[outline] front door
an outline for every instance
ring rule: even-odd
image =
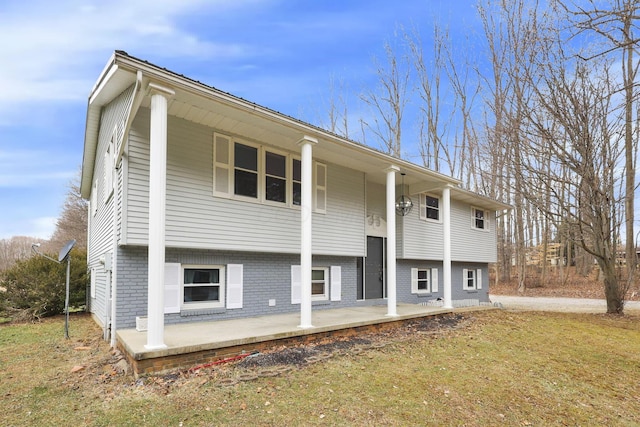
[[[385,274],[384,263],[384,239],[380,237],[375,237],[367,236],[367,255],[365,263],[365,281],[364,285],[365,291],[364,293],[365,299],[380,299],[384,297],[384,278]]]

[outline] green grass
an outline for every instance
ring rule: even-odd
[[[6,410],[0,413],[0,425],[90,425],[103,426],[136,425],[163,426],[240,425],[534,425],[588,425],[627,426],[640,425],[640,316],[613,317],[594,315],[486,311],[464,314],[469,320],[467,327],[434,335],[417,334],[409,340],[393,342],[380,349],[371,349],[356,355],[339,355],[274,378],[264,378],[227,387],[216,385],[216,375],[229,375],[230,367],[212,369],[197,375],[180,376],[174,383],[163,377],[146,377],[142,386],[131,377],[113,375],[108,346],[101,339],[101,331],[88,316],[73,316],[70,323],[71,340],[63,339],[63,317],[36,324],[0,326],[0,397]],[[84,371],[70,373],[74,365],[87,365]],[[81,346],[92,350],[76,350]]]

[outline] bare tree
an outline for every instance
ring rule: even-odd
[[[603,60],[589,67],[582,61],[572,62],[571,57],[564,52],[562,39],[558,37],[554,40],[546,39],[538,44],[535,73],[529,76],[535,83],[535,99],[532,103],[525,123],[529,144],[535,152],[550,156],[550,168],[540,168],[538,156],[522,157],[522,169],[535,179],[527,180],[529,201],[557,224],[567,222],[574,225],[580,245],[588,253],[594,257],[603,273],[604,287],[608,313],[622,313],[624,308],[624,296],[627,287],[620,283],[616,267],[616,238],[618,234],[617,207],[620,202],[615,190],[619,179],[616,173],[622,154],[621,145],[616,139],[620,123],[610,118],[614,85],[609,63]],[[547,192],[553,195],[557,209],[547,205],[539,198],[530,196]]]
[[[490,139],[487,143],[501,148],[504,160],[495,158],[495,162],[513,170],[509,180],[502,180],[511,201],[514,205],[513,218],[513,235],[515,239],[515,263],[517,271],[519,292],[524,292],[526,271],[527,246],[530,241],[526,237],[526,201],[524,197],[526,175],[521,169],[522,159],[527,154],[522,151],[527,150],[526,139],[522,133],[522,124],[527,114],[529,99],[532,90],[530,80],[525,77],[531,64],[531,58],[535,53],[535,45],[538,38],[537,11],[537,4],[521,0],[503,0],[498,4],[487,0],[485,4],[481,4],[478,8],[483,24],[489,47],[493,78],[484,80],[488,83],[492,97],[486,100],[493,114],[493,124],[488,125],[493,131],[488,133]],[[504,172],[494,167],[498,175]]]
[[[12,266],[17,261],[27,259],[31,254],[31,250],[32,244],[38,241],[36,238],[24,236],[15,236],[10,238],[0,240],[0,272],[5,270]]]
[[[378,79],[379,87],[375,90],[366,91],[359,97],[373,110],[374,118],[372,123],[362,121],[363,127],[369,129],[382,143],[384,150],[389,154],[398,158],[402,157],[401,147],[402,135],[402,123],[405,107],[408,100],[407,91],[410,75],[407,56],[399,56],[388,41],[384,46],[387,64],[381,64],[376,61],[376,72]]]
[[[434,23],[433,40],[433,58],[425,58],[424,54],[425,50],[420,35],[416,29],[411,35],[405,35],[411,52],[412,64],[416,72],[418,93],[421,100],[420,107],[420,121],[421,125],[420,140],[420,150],[422,159],[425,166],[437,171],[441,170],[440,162],[441,152],[449,150],[443,141],[450,122],[450,114],[448,120],[444,120],[442,116],[441,105],[442,96],[441,91],[441,80],[444,73],[444,46],[448,41],[448,35],[441,30],[437,23]],[[444,154],[448,158],[448,153]]]
[[[68,240],[75,239],[77,248],[86,248],[87,242],[87,211],[88,207],[87,202],[80,194],[80,173],[70,182],[67,195],[60,216],[57,221],[55,230],[47,246],[59,250]]]
[[[634,131],[634,104],[637,98],[635,80],[640,66],[640,62],[634,62],[634,53],[637,48],[640,38],[635,37],[634,30],[638,28],[637,24],[640,20],[640,3],[636,0],[609,0],[608,5],[600,1],[589,0],[584,2],[565,1],[561,3],[564,8],[570,11],[575,21],[576,33],[591,31],[603,37],[608,43],[607,47],[601,51],[591,55],[581,55],[582,59],[591,60],[602,55],[607,55],[615,51],[619,51],[621,55],[622,82],[620,91],[624,92],[624,102],[623,106],[624,116],[625,190],[624,203],[626,244],[625,249],[627,265],[627,275],[629,283],[633,283],[637,260],[634,238],[635,172],[635,160],[637,152],[637,130]]]
[[[329,124],[323,126],[323,127],[335,134],[348,138],[350,137],[349,128],[349,120],[347,103],[346,98],[348,92],[343,79],[337,79],[331,75],[329,88],[328,113]]]

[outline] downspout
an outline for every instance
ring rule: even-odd
[[[117,219],[118,198],[124,193],[124,188],[122,193],[117,190],[114,195],[113,208],[112,252],[111,291],[111,307],[110,347],[116,347],[117,313],[117,265],[118,243],[118,230],[120,222]],[[133,118],[139,107],[144,96],[144,92],[140,90],[142,86],[142,73],[139,69],[136,76],[136,80],[132,96],[132,100],[130,104],[125,125],[123,130],[122,137],[115,163],[116,169],[121,169],[121,163],[128,137],[129,131],[132,124]],[[116,188],[118,190],[124,186],[125,177],[122,175]]]
[[[135,86],[133,92],[133,97],[127,115],[127,120],[123,131],[122,142],[118,151],[115,164],[118,165],[123,157],[126,144],[128,141],[128,135],[135,115],[143,100],[145,93],[141,91],[143,76],[142,71],[137,70]]]

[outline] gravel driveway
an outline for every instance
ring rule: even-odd
[[[553,297],[528,297],[495,295],[490,295],[491,302],[495,303],[499,303],[506,309],[545,311],[585,313],[606,313],[606,301],[602,299],[559,298]],[[625,310],[628,311],[640,312],[640,301],[628,301],[625,305]]]

